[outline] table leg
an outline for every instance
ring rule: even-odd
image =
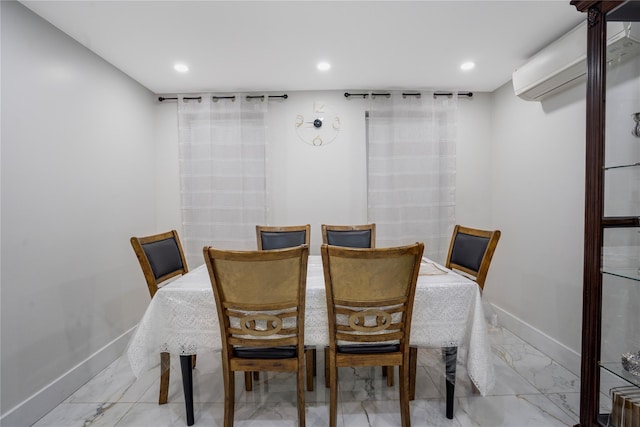
[[[446,417],[453,420],[454,404],[455,379],[457,358],[457,347],[446,347],[442,349],[445,360],[446,393]]]
[[[194,423],[193,391],[192,370],[192,355],[181,355],[180,358],[182,375],[183,389],[185,397],[185,401],[187,421],[187,425],[191,427]]]

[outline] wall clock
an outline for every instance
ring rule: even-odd
[[[317,146],[326,145],[334,141],[340,130],[340,118],[332,108],[322,102],[315,102],[311,111],[297,115],[295,121],[295,129],[298,136],[305,142],[311,145]]]

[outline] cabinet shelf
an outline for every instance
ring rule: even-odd
[[[606,217],[602,218],[602,226],[605,228],[619,228],[636,227],[640,227],[640,216],[617,216],[615,217]]]
[[[604,267],[602,272],[605,274],[628,279],[640,282],[640,268],[612,268]]]
[[[633,375],[625,370],[620,362],[598,362],[599,367],[614,375],[615,377],[624,381],[628,386],[631,391],[634,387],[640,390],[640,376]],[[597,418],[598,425],[604,427],[608,427],[612,426],[611,421],[611,414],[604,413],[600,413]]]
[[[599,362],[599,366],[619,378],[622,379],[628,383],[637,387],[640,388],[640,376],[636,376],[623,369],[621,362]]]
[[[636,167],[640,167],[640,162],[637,162],[635,163],[620,165],[606,166],[603,168],[606,172],[606,170],[619,169],[629,168]]]

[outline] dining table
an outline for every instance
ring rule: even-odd
[[[456,362],[465,365],[468,376],[479,393],[484,396],[495,384],[495,375],[491,349],[481,299],[481,294],[477,283],[425,257],[421,263],[415,295],[410,342],[413,347],[442,348],[446,363],[447,405],[447,418],[453,418],[453,396]],[[159,363],[159,352],[166,352],[180,356],[188,426],[194,423],[191,368],[192,356],[210,352],[220,352],[222,345],[217,311],[208,270],[204,263],[160,288],[151,301],[130,340],[125,354],[136,378]],[[319,255],[310,255],[308,259],[305,312],[305,345],[323,348],[329,344],[327,309],[322,260]]]

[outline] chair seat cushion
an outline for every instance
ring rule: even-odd
[[[235,357],[250,359],[280,359],[296,357],[296,346],[281,346],[279,347],[236,347],[233,351]]]
[[[336,350],[338,353],[351,354],[374,354],[391,353],[399,351],[401,345],[397,344],[355,344],[353,345],[347,345],[337,346]]]

